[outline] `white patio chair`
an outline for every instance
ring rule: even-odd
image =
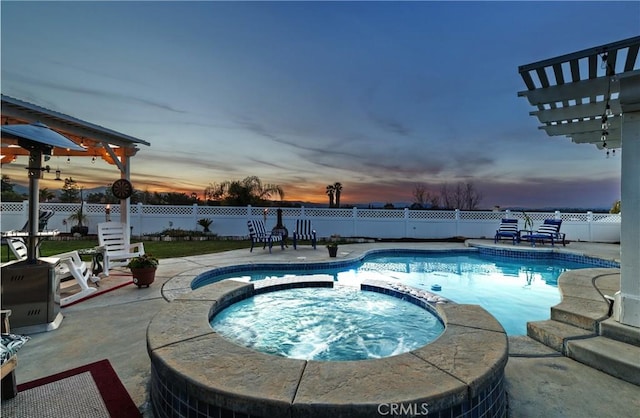
[[[80,291],[73,294],[60,300],[61,306],[64,306],[81,299],[97,291],[97,288],[89,286],[89,282],[97,284],[99,277],[93,275],[91,270],[81,258],[77,251],[72,251],[47,257],[37,257],[42,260],[54,265],[54,271],[57,287],[59,283],[61,289],[65,289],[70,287],[77,283],[80,287]],[[6,237],[7,244],[12,252],[18,260],[27,260],[27,247],[22,237]],[[76,282],[69,280],[63,280],[72,277]]]
[[[130,259],[145,254],[143,242],[131,244],[130,239],[129,229],[126,224],[118,222],[103,222],[98,225],[98,232],[99,246],[104,247],[104,269],[103,274],[108,277],[110,268],[117,266],[126,266]]]

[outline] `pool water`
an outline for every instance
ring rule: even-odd
[[[197,286],[229,278],[244,281],[255,281],[264,279],[296,276],[330,278],[344,285],[357,286],[366,279],[382,280],[390,284],[396,283],[411,286],[438,294],[456,303],[478,304],[488,311],[502,324],[508,335],[526,335],[526,322],[550,318],[550,308],[560,302],[561,298],[557,286],[558,277],[564,272],[569,270],[592,267],[588,264],[554,259],[513,258],[454,252],[435,253],[423,252],[391,252],[374,254],[348,267],[338,268],[319,267],[315,270],[296,270],[294,266],[290,270],[269,268],[212,276]],[[432,291],[433,285],[440,285],[441,291]]]
[[[393,356],[416,349],[436,339],[445,329],[439,318],[426,309],[392,296],[345,286],[332,288],[300,288],[283,290],[260,294],[234,304],[218,313],[211,321],[211,325],[218,333],[235,342],[261,352],[297,359],[326,361],[361,360]]]

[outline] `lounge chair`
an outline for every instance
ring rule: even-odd
[[[560,228],[563,220],[555,219],[546,219],[542,225],[535,231],[520,231],[520,240],[529,241],[534,248],[537,241],[543,243],[546,241],[550,241],[553,247],[555,242],[561,242],[563,246],[566,246],[565,234],[560,232]]]
[[[39,231],[43,231],[47,229],[49,219],[55,214],[55,212],[51,210],[40,210],[39,213],[38,223],[39,225]],[[24,225],[21,231],[28,231],[29,227],[29,222],[27,219],[27,221]]]
[[[519,240],[518,219],[505,219],[503,218],[499,227],[494,237],[494,243],[497,243],[500,239],[507,238],[512,239],[514,246]]]
[[[268,244],[269,248],[269,252],[271,253],[272,247],[274,242],[281,242],[281,247],[284,251],[284,243],[281,235],[274,235],[269,232],[267,232],[263,221],[261,220],[248,220],[247,222],[250,236],[251,240],[251,247],[250,252],[252,252],[255,243],[263,242],[263,250]]]
[[[95,287],[89,286],[89,282],[97,284],[100,278],[92,274],[92,272],[81,258],[77,251],[71,251],[47,257],[38,257],[42,260],[55,265],[54,270],[56,281],[59,282],[62,289],[70,287],[75,282],[66,279],[73,278],[82,290],[60,300],[61,307],[83,298],[97,291]],[[27,260],[27,247],[22,237],[6,237],[7,244],[15,256],[17,260]]]
[[[316,249],[317,241],[316,230],[312,228],[311,220],[307,219],[298,219],[296,222],[296,227],[293,233],[293,245],[294,249],[297,249],[297,240],[310,240],[312,245],[314,249]]]
[[[130,239],[129,229],[126,224],[118,222],[104,222],[98,224],[98,232],[99,246],[103,248],[104,252],[104,258],[103,275],[109,276],[109,269],[116,266],[126,266],[131,258],[137,257],[145,254],[143,242],[131,244]]]

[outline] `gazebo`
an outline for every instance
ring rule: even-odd
[[[620,149],[621,159],[621,274],[620,292],[615,296],[613,317],[622,324],[640,328],[640,221],[640,98],[640,64],[638,57],[640,46],[640,36],[623,40],[518,67],[527,89],[517,94],[527,98],[530,104],[537,109],[529,113],[539,119],[542,128],[550,136],[568,136],[573,142],[594,144],[608,154]]]
[[[54,111],[5,95],[1,95],[1,117],[3,125],[31,124],[39,122],[68,138],[81,147],[83,150],[64,149],[54,148],[53,153],[62,152],[65,157],[76,156],[88,158],[100,158],[115,166],[120,171],[120,179],[130,182],[131,166],[131,158],[136,155],[139,145],[151,146],[149,142],[96,125],[59,112]],[[3,135],[1,164],[11,163],[18,156],[29,156],[29,151],[19,146],[17,140]],[[129,198],[121,200],[120,207],[121,221],[129,225]]]

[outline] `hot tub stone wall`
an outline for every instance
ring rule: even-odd
[[[446,327],[442,335],[431,343],[409,353],[375,360],[322,362],[298,360],[264,354],[226,340],[210,327],[209,318],[232,303],[255,294],[254,284],[227,280],[207,286],[180,297],[169,304],[153,318],[148,328],[147,343],[151,361],[151,399],[155,417],[264,417],[329,418],[390,416],[392,408],[406,416],[451,417],[505,417],[507,404],[503,381],[508,350],[506,333],[502,327],[487,311],[476,305],[441,304],[432,306],[442,319]],[[279,283],[272,283],[278,289],[313,285],[313,283]],[[268,290],[269,282],[261,283],[259,293]],[[314,284],[327,287],[331,282],[321,281]]]

